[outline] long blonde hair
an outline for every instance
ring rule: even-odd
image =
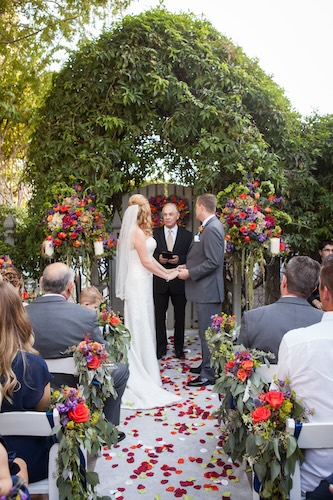
[[[137,222],[138,220],[138,225],[148,237],[152,235],[152,222],[150,205],[148,200],[141,194],[135,194],[130,197],[128,202],[129,206],[134,205],[138,205],[139,207],[138,217]]]
[[[0,386],[1,396],[11,402],[11,398],[18,383],[16,376],[12,369],[12,364],[18,352],[21,351],[24,360],[24,353],[27,352],[37,354],[37,352],[33,347],[34,339],[31,325],[16,289],[8,282],[2,281],[0,284],[0,377],[1,375]]]

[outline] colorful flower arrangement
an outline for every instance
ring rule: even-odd
[[[99,482],[98,473],[85,471],[85,466],[80,455],[80,447],[86,449],[88,453],[95,455],[102,449],[105,444],[110,447],[117,442],[117,430],[113,425],[105,420],[103,414],[97,411],[91,412],[82,393],[79,389],[66,386],[59,391],[54,391],[52,397],[52,404],[59,412],[62,434],[59,445],[58,462],[58,475],[57,483],[60,498],[81,498],[85,500],[103,500],[95,493],[95,487]]]
[[[149,197],[149,201],[152,215],[153,227],[158,227],[163,225],[163,221],[161,217],[161,212],[165,204],[169,203],[173,203],[176,205],[180,215],[177,224],[181,227],[185,227],[188,219],[189,219],[189,208],[188,201],[181,197],[175,195],[167,196],[161,195]]]
[[[0,270],[5,269],[8,267],[14,267],[14,263],[13,262],[10,258],[9,256],[5,255],[1,256],[0,257]]]
[[[129,331],[125,326],[120,316],[115,313],[110,305],[103,303],[98,314],[98,322],[101,328],[104,337],[109,344],[109,354],[112,361],[124,363],[128,365],[128,351],[130,347],[131,336]]]
[[[252,349],[246,349],[240,345],[233,345],[239,331],[234,316],[222,314],[212,316],[212,324],[205,332],[207,343],[211,354],[212,364],[215,369],[217,378],[214,387],[214,391],[220,394],[221,404],[217,413],[219,422],[223,424],[224,441],[223,448],[225,452],[230,455],[233,460],[241,460],[245,452],[246,430],[242,418],[242,414],[251,412],[254,406],[253,399],[267,384],[256,369],[268,358],[272,356],[263,351]]]
[[[275,195],[274,186],[270,181],[265,181],[261,183],[258,180],[253,182],[242,185],[234,183],[230,185],[223,191],[219,193],[218,198],[220,203],[225,203],[220,218],[225,227],[227,246],[227,252],[231,253],[241,251],[245,248],[263,248],[269,252],[269,240],[273,237],[278,237],[281,239],[280,244],[280,252],[286,251],[286,244],[281,240],[282,230],[282,225],[291,222],[291,217],[282,210],[282,205],[283,197]]]
[[[218,204],[221,209],[220,219],[224,225],[227,255],[229,255],[228,264],[233,266],[233,270],[237,273],[238,262],[241,262],[241,275],[246,287],[246,300],[251,309],[254,299],[253,290],[254,286],[253,281],[255,264],[259,265],[261,275],[264,275],[265,257],[271,251],[271,238],[280,238],[280,254],[287,254],[290,250],[287,242],[282,240],[282,229],[285,224],[291,223],[291,217],[282,210],[283,197],[275,195],[274,185],[269,181],[255,181],[244,184],[233,183],[217,195]]]
[[[286,431],[286,422],[288,418],[292,418],[299,422],[304,422],[306,418],[305,408],[297,401],[295,393],[285,381],[278,381],[274,379],[277,390],[261,391],[254,400],[254,409],[249,413],[242,416],[247,431],[246,450],[244,457],[252,467],[261,485],[259,493],[261,498],[268,498],[274,500],[284,500],[288,498],[292,483],[291,476],[295,469],[296,461],[303,458],[301,451],[298,447],[296,439]]]
[[[100,211],[98,211],[94,203],[95,197],[93,194],[83,194],[81,186],[78,186],[74,189],[69,189],[69,195],[64,197],[47,212],[45,221],[46,225],[46,235],[45,240],[52,242],[56,255],[67,258],[70,255],[78,256],[93,255],[94,251],[94,242],[99,241],[103,242],[104,253],[100,256],[108,256],[112,257],[116,254],[117,240],[106,231],[104,214]]]
[[[109,355],[104,346],[98,342],[92,340],[87,337],[77,345],[70,348],[65,352],[73,352],[73,357],[78,374],[79,383],[83,390],[83,395],[89,407],[99,411],[103,410],[105,399],[111,396],[118,397],[114,387],[114,382],[112,376],[112,372],[115,367],[110,361]]]

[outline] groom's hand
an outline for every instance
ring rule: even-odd
[[[177,271],[178,269],[178,278],[184,280],[188,279],[190,276],[188,269],[184,268],[186,267],[178,266]]]

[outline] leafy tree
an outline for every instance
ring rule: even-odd
[[[103,20],[112,12],[128,5],[129,0],[61,0],[57,2],[41,0],[2,0],[0,7],[0,69],[1,73],[0,92],[0,203],[5,203],[21,205],[27,198],[26,188],[22,182],[22,175],[25,165],[28,145],[36,122],[35,110],[39,107],[50,82],[50,77],[47,69],[61,47],[85,34],[85,24],[94,19]]]

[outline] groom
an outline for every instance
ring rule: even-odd
[[[205,331],[211,324],[211,316],[221,313],[221,304],[224,299],[223,264],[224,260],[224,232],[223,225],[216,216],[216,197],[212,194],[203,194],[196,199],[196,217],[201,223],[198,234],[194,238],[187,257],[186,268],[179,267],[179,278],[185,280],[186,299],[196,303],[202,354],[202,366],[191,369],[192,373],[199,373],[198,377],[191,381],[186,385],[195,387],[211,385],[215,383],[215,374],[210,362],[210,355],[205,336]]]

